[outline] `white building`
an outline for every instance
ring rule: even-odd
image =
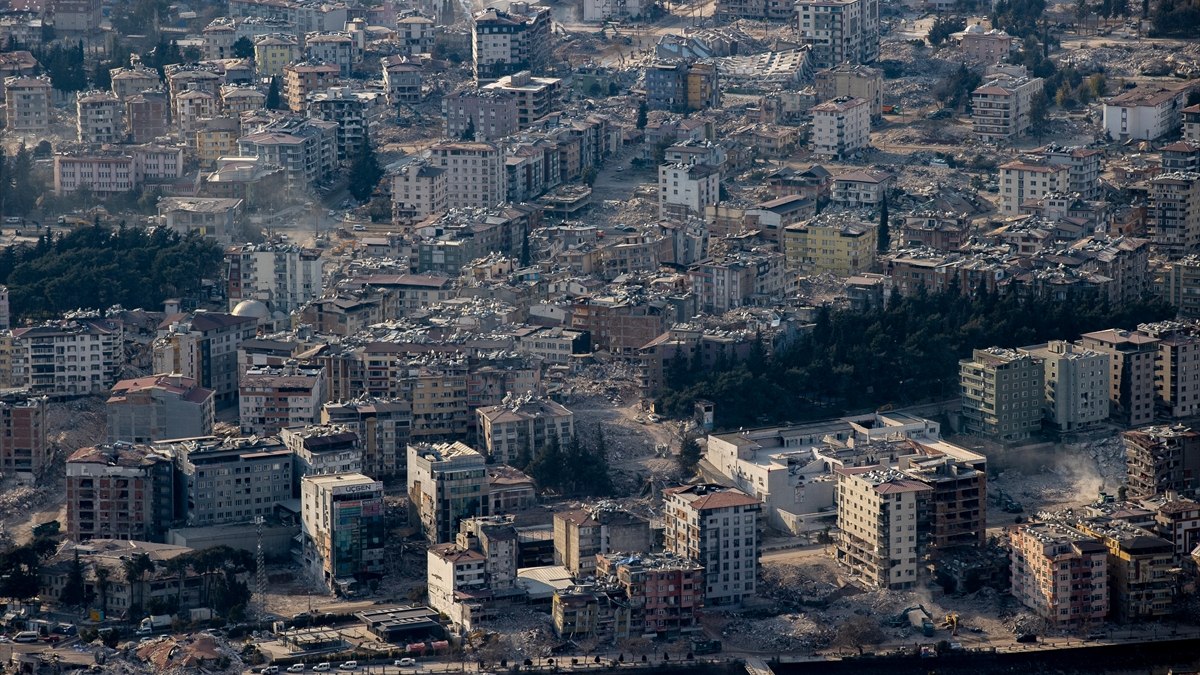
[[[630,19],[642,17],[643,8],[641,0],[583,0],[583,22],[599,22],[618,19]]]
[[[81,143],[104,144],[118,143],[124,140],[123,115],[124,107],[121,101],[115,95],[108,92],[97,91],[79,94],[76,101],[77,113],[77,138]]]
[[[338,66],[341,77],[349,77],[354,66],[360,60],[360,53],[349,34],[342,32],[332,32],[330,33],[311,33],[306,36],[305,43],[305,49],[306,57],[311,61],[333,64]]]
[[[1005,215],[1018,215],[1022,204],[1045,197],[1050,194],[1065,192],[1069,187],[1070,170],[1069,166],[1052,164],[1030,160],[1019,159],[1000,165],[999,189],[1001,212]]]
[[[361,474],[350,473],[318,476],[305,476],[301,481],[301,507],[303,543],[303,562],[313,578],[321,581],[327,588],[345,593],[353,592],[362,584],[381,577],[384,570],[385,547],[383,483]]]
[[[106,393],[116,381],[119,370],[125,362],[123,351],[123,325],[118,321],[108,320],[93,314],[51,322],[38,326],[12,329],[13,350],[11,367],[13,384],[27,388],[34,393],[50,395],[76,395]]]
[[[553,436],[564,448],[575,433],[574,414],[559,403],[546,399],[524,396],[507,399],[502,405],[477,408],[479,436],[491,461],[508,464],[524,450],[528,450],[532,457]]]
[[[453,540],[458,530],[459,522],[463,519],[487,514],[487,470],[484,456],[463,442],[408,445],[407,488],[411,510],[430,543],[441,543]]]
[[[263,302],[274,312],[286,315],[321,295],[323,287],[323,263],[319,251],[294,245],[265,243],[234,246],[226,250],[228,285],[227,296],[232,309],[242,300],[257,300]]]
[[[433,163],[446,172],[446,204],[448,208],[465,208],[470,207],[491,208],[505,201],[507,187],[503,152],[495,144],[480,142],[441,142],[431,148]]]
[[[761,501],[737,489],[709,484],[700,484],[664,489],[664,549],[670,552],[697,562],[705,568],[705,606],[738,605],[745,599],[755,596],[757,574],[759,521],[762,508]]]
[[[659,169],[659,218],[674,217],[684,219],[689,216],[702,217],[707,206],[714,205],[720,201],[720,170],[716,167],[705,164],[664,163]]]
[[[447,171],[423,161],[416,161],[400,167],[392,176],[392,204],[394,221],[400,223],[409,223],[419,221],[430,215],[439,214],[447,210]]]
[[[325,370],[321,368],[302,369],[291,366],[277,368],[264,367],[248,369],[239,382],[238,406],[240,423],[243,433],[261,436],[275,435],[285,428],[309,425],[318,423],[327,388]]]
[[[1001,76],[986,83],[972,92],[972,120],[974,135],[986,142],[1009,142],[1029,130],[1032,119],[1031,114],[1034,97],[1042,95],[1043,83],[1042,78],[1034,78]]]
[[[357,432],[346,426],[335,424],[310,424],[308,425],[284,428],[279,431],[279,438],[295,457],[294,463],[298,475],[304,476],[315,475],[327,475],[341,473],[360,473],[363,469],[363,455]]]
[[[17,134],[45,132],[50,123],[50,102],[52,86],[48,77],[9,77],[4,79],[6,112],[6,130]]]
[[[899,471],[876,466],[837,468],[837,494],[838,530],[835,540],[837,558],[870,585],[885,590],[916,589],[924,563],[924,543],[929,524],[928,504],[934,489]]]
[[[1041,360],[1043,365],[1045,394],[1043,405],[1046,420],[1065,432],[1097,426],[1109,417],[1110,359],[1108,355],[1064,341],[1052,341],[1045,344],[1021,348],[1021,351]]]
[[[876,61],[879,53],[879,0],[801,0],[795,5],[802,44],[811,47],[814,68],[829,68],[843,64],[866,64]]]
[[[402,18],[397,21],[397,37],[402,43],[405,53],[411,55],[428,53],[432,52],[435,37],[433,20],[420,16],[410,16]]]
[[[1182,111],[1185,105],[1188,86],[1165,87],[1161,86],[1146,86],[1126,91],[1105,101],[1103,108],[1103,124],[1105,132],[1112,140],[1123,141],[1131,139],[1144,140],[1155,140],[1178,129],[1182,123]]]
[[[813,121],[811,147],[815,154],[836,159],[843,158],[870,144],[870,128],[871,106],[870,101],[861,98],[839,97],[814,106],[811,111]]]
[[[460,545],[456,541],[430,546],[427,552],[427,589],[430,607],[448,616],[452,624],[461,630],[469,631],[472,623],[468,603],[459,601],[458,593],[487,588],[486,558],[482,552]]]

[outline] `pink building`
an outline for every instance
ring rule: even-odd
[[[1053,523],[1031,523],[1011,528],[1008,533],[1011,547],[1011,594],[1057,629],[1082,628],[1103,623],[1109,610],[1107,550],[1101,542],[1075,528]]]

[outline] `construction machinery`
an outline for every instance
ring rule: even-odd
[[[951,636],[957,635],[959,624],[959,615],[955,612],[949,612],[944,618],[939,628],[949,630],[951,631]]]
[[[923,635],[927,637],[932,637],[935,629],[932,615],[921,605],[905,608],[891,623],[896,626],[902,626],[907,623],[913,627],[921,630]]]

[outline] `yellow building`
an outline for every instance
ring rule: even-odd
[[[10,388],[22,386],[24,383],[23,377],[13,375],[14,345],[12,333],[6,330],[0,333],[0,388]]]
[[[854,222],[822,222],[818,220],[802,224],[791,225],[784,229],[783,244],[786,267],[799,268],[813,274],[830,273],[845,277],[868,271],[873,267],[877,243],[877,229],[869,224]]]
[[[254,46],[255,60],[259,76],[272,77],[281,76],[285,66],[300,59],[301,55],[300,46],[296,38],[286,35],[266,35],[258,39]]]
[[[220,118],[205,121],[195,132],[194,139],[197,156],[202,166],[209,168],[215,167],[219,158],[237,155],[237,142],[240,135],[240,126],[237,119]]]

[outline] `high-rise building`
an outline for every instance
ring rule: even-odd
[[[249,521],[255,517],[273,515],[276,504],[294,499],[293,454],[276,438],[219,438],[211,437],[183,439],[160,443],[155,446],[160,453],[173,459],[179,488],[177,515],[179,520],[189,526],[203,526]]]
[[[124,140],[124,132],[123,117],[124,107],[120,99],[108,92],[97,91],[78,94],[76,102],[77,112],[77,137],[79,142],[95,144],[118,143]]]
[[[1174,321],[1165,321],[1138,325],[1138,332],[1158,339],[1158,353],[1155,363],[1155,377],[1157,392],[1156,402],[1158,413],[1174,419],[1190,418],[1200,413],[1200,327],[1193,323]]]
[[[445,172],[445,206],[449,208],[466,208],[471,207],[492,208],[505,201],[507,187],[503,153],[495,144],[478,142],[441,142],[431,147],[432,164]]]
[[[171,459],[145,446],[117,443],[80,448],[66,460],[66,535],[72,541],[82,541],[93,539],[124,539],[146,541],[160,541],[174,520],[175,510],[174,479]]]
[[[1200,173],[1179,171],[1161,174],[1150,179],[1150,198],[1147,211],[1147,219],[1150,239],[1157,248],[1175,257],[1200,250]]]
[[[176,374],[167,374],[119,381],[114,386],[106,403],[109,442],[146,443],[159,440],[207,436],[211,434],[214,418],[214,391],[199,386],[195,380]]]
[[[384,571],[385,541],[383,486],[381,482],[357,473],[305,476],[301,482],[301,499],[303,538],[303,562],[313,576],[331,590],[346,594],[354,593],[361,586],[380,579]]]
[[[549,400],[525,396],[511,399],[500,405],[476,408],[479,435],[487,455],[493,462],[509,463],[525,449],[533,456],[552,436],[564,447],[575,433],[573,413],[560,404]]]
[[[46,434],[47,397],[34,395],[24,392],[9,392],[0,396],[0,471],[29,481],[40,476],[46,464],[48,448]]]
[[[879,0],[801,0],[796,5],[801,43],[811,47],[813,65],[818,68],[830,68],[843,64],[867,64],[875,61],[879,54]]]
[[[281,429],[278,437],[293,454],[295,474],[298,478],[311,475],[324,475],[340,473],[360,473],[362,469],[362,454],[357,433],[349,428],[334,424],[300,426]]]
[[[869,145],[870,139],[870,127],[871,105],[867,99],[842,96],[814,106],[811,110],[813,121],[813,133],[811,147],[816,154],[837,159],[844,158]]]
[[[407,460],[407,448],[412,428],[412,407],[408,401],[397,399],[359,399],[350,401],[325,403],[320,416],[322,424],[336,424],[353,430],[358,437],[363,456],[362,460],[363,472],[373,476],[393,476],[404,472]]]
[[[34,393],[52,395],[79,395],[105,392],[115,382],[120,368],[123,364],[123,327],[120,321],[106,319],[93,313],[45,323],[39,326],[25,327],[12,330],[13,345],[12,374],[15,385],[27,387]]]
[[[308,369],[287,366],[280,368],[257,368],[248,370],[240,382],[238,403],[241,428],[245,433],[266,436],[276,434],[283,428],[314,424],[319,421],[321,407],[325,401],[327,387],[325,373],[322,368]]]
[[[272,311],[286,315],[321,295],[323,286],[323,264],[319,250],[284,244],[248,244],[228,248],[225,254],[228,277],[227,295],[231,308],[242,300],[258,300],[266,304]]]
[[[1122,438],[1125,450],[1127,470],[1127,483],[1130,496],[1139,497],[1148,497],[1170,493],[1186,494],[1200,487],[1200,434],[1184,426],[1150,426],[1122,433]]]
[[[195,381],[201,388],[213,390],[216,406],[223,406],[235,403],[238,391],[238,375],[237,350],[242,341],[254,338],[258,326],[255,317],[200,311],[167,316],[158,328],[158,336],[154,343],[153,368],[156,373],[179,373],[182,377]]]
[[[1032,123],[1032,113],[1034,98],[1042,94],[1044,82],[1041,78],[1001,76],[986,82],[972,92],[972,120],[974,132],[979,139],[988,142],[1010,142],[1028,130]]]
[[[1006,442],[1024,440],[1041,428],[1044,378],[1042,361],[1028,354],[1001,348],[975,349],[972,358],[959,361],[964,428],[965,432],[987,435]]]
[[[625,552],[648,551],[652,548],[652,536],[649,522],[645,519],[624,511],[611,508],[586,507],[555,512],[553,521],[554,553],[555,564],[565,566],[578,580],[594,574],[597,554]]]
[[[915,588],[919,584],[927,550],[930,520],[928,511],[933,488],[900,472],[876,466],[836,468],[838,529],[835,541],[837,559],[871,586],[891,590]]]
[[[465,518],[488,515],[486,462],[483,455],[461,442],[429,444],[412,444],[408,445],[407,484],[411,513],[431,543],[451,542],[458,531],[458,525]]]
[[[1044,389],[1043,405],[1044,419],[1060,431],[1071,432],[1096,426],[1108,418],[1109,412],[1108,400],[1110,368],[1108,355],[1080,347],[1069,342],[1059,340],[1019,349],[1042,362]]]
[[[1055,628],[1085,628],[1103,623],[1109,611],[1107,552],[1104,546],[1094,538],[1074,528],[1054,523],[1029,523],[1009,529],[1011,589],[1012,595]]]
[[[756,591],[759,529],[763,502],[737,489],[711,484],[700,484],[664,489],[664,550],[695,561],[704,567],[704,606],[738,605],[745,599],[754,596]]]
[[[1082,347],[1108,355],[1110,359],[1110,415],[1115,421],[1132,427],[1150,423],[1154,420],[1156,385],[1155,381],[1156,359],[1158,351],[1158,339],[1141,333],[1117,329],[1110,329],[1082,335],[1079,343]]]
[[[497,80],[501,77],[525,70],[540,74],[549,64],[553,42],[550,11],[548,7],[532,6],[525,2],[512,2],[508,11],[493,8],[475,13],[471,18],[473,68],[476,82],[480,84]]]

